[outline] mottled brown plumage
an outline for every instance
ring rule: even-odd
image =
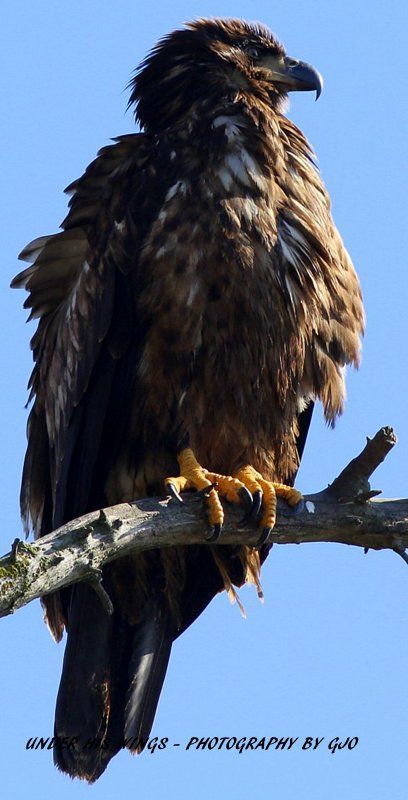
[[[131,100],[144,132],[115,139],[68,190],[73,194],[62,232],[27,245],[21,256],[33,264],[13,281],[30,292],[26,305],[40,321],[32,343],[35,365],[30,384],[33,403],[28,426],[28,447],[22,483],[22,512],[38,537],[69,519],[101,506],[161,492],[165,476],[177,473],[176,454],[188,444],[202,465],[227,475],[250,463],[267,479],[292,482],[297,470],[314,400],[321,399],[329,423],[344,409],[344,365],[358,363],[363,314],[358,278],[331,218],[329,200],[305,136],[283,114],[287,90],[321,89],[319,75],[308,66],[288,58],[267,29],[235,20],[199,20],[161,40],[131,82]],[[121,560],[105,571],[103,580],[115,603],[115,613],[110,619],[90,587],[80,585],[44,600],[48,622],[57,641],[67,626],[68,638],[56,715],[56,735],[100,736],[105,749],[71,752],[56,749],[56,764],[70,774],[95,781],[126,736],[146,738],[150,730],[173,639],[192,622],[224,584],[257,581],[257,555],[252,551],[202,547],[154,552],[141,558]]]

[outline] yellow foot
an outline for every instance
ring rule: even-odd
[[[182,503],[181,492],[187,489],[195,489],[204,495],[207,505],[209,522],[212,527],[212,532],[208,539],[213,542],[220,537],[224,520],[224,513],[220,498],[222,497],[233,503],[243,504],[247,512],[251,513],[253,502],[252,495],[243,482],[236,478],[212,472],[204,468],[198,463],[192,450],[188,448],[181,451],[177,457],[180,468],[180,476],[165,478],[165,486],[170,495]]]
[[[180,468],[180,476],[165,478],[165,486],[170,495],[182,503],[181,492],[187,489],[195,489],[204,495],[207,503],[209,521],[212,527],[212,534],[208,537],[210,541],[215,541],[220,537],[225,514],[219,497],[225,498],[229,502],[244,505],[247,519],[250,515],[256,517],[262,509],[262,514],[260,525],[262,534],[257,546],[266,542],[272,530],[276,520],[276,512],[277,496],[284,497],[290,505],[297,506],[302,500],[302,494],[291,487],[265,480],[256,470],[249,466],[244,467],[234,477],[222,475],[210,471],[204,468],[198,463],[192,450],[187,448],[179,453],[177,457]]]
[[[295,507],[302,503],[303,497],[299,491],[292,487],[264,479],[261,474],[249,465],[239,470],[236,476],[251,492],[253,499],[253,506],[251,515],[257,517],[261,511],[261,517],[259,522],[259,526],[262,530],[261,536],[257,544],[259,546],[267,542],[275,525],[276,521],[277,497],[282,497],[290,506]]]

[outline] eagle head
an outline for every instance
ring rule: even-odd
[[[183,119],[196,113],[202,113],[223,102],[232,102],[244,94],[266,101],[277,110],[282,109],[288,91],[316,91],[316,100],[321,93],[323,82],[319,73],[310,65],[287,56],[283,47],[267,27],[234,19],[199,19],[169,34],[160,40],[140,66],[130,83],[131,91],[129,106],[134,104],[136,118],[145,130],[159,131],[180,123]]]

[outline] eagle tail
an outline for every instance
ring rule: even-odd
[[[83,584],[74,586],[75,595],[69,608],[69,626],[61,679],[56,705],[54,741],[54,762],[61,771],[92,783],[100,777],[112,757],[124,746],[136,754],[142,751],[149,737],[167,668],[174,634],[171,618],[160,596],[152,597],[141,620],[132,626],[116,612],[109,616],[92,588]]]
[[[153,723],[155,714],[167,668],[174,636],[174,631],[169,612],[160,609],[159,613],[151,613],[134,627],[131,657],[129,663],[129,674],[130,680],[126,699],[124,723],[124,734],[126,746],[132,751],[139,753],[143,750],[147,742]]]

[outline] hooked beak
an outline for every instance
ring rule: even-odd
[[[285,91],[316,91],[316,101],[322,92],[323,84],[323,79],[319,72],[312,66],[304,62],[288,57],[284,57],[265,64],[270,70],[272,81],[281,84]]]

